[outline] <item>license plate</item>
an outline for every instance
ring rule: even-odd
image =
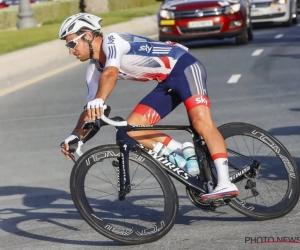
[[[207,20],[205,21],[197,21],[189,22],[188,24],[188,28],[194,28],[205,27],[209,27],[213,26],[213,21],[211,20]]]
[[[251,12],[251,16],[259,16],[263,15],[263,12],[261,10],[257,9],[252,9]]]

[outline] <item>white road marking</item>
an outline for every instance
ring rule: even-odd
[[[275,36],[275,39],[279,39],[283,37],[285,35],[281,34],[279,34]]]
[[[259,50],[255,50],[252,54],[252,56],[259,56],[263,51],[263,49],[257,49]]]
[[[234,74],[236,75],[232,75],[228,81],[227,83],[230,84],[237,83],[239,79],[241,76],[241,74]]]
[[[38,82],[42,82],[42,80],[43,80],[54,75],[62,72],[72,68],[79,65],[82,62],[77,61],[75,62],[67,65],[58,69],[56,69],[46,73],[33,78],[20,83],[8,88],[1,91],[0,92],[0,97],[1,97],[10,93],[21,89],[25,87],[29,86]]]

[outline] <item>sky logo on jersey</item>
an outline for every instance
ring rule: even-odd
[[[168,47],[153,47],[153,49],[152,53],[155,54],[169,54],[169,52],[170,52],[172,48]]]
[[[115,37],[112,35],[108,37],[108,44],[114,44]]]
[[[186,107],[187,111],[189,111],[193,108],[197,106],[202,106],[200,105],[208,106],[206,107],[210,108],[210,101],[208,97],[204,95],[200,94],[196,95],[194,95],[187,99],[184,103]]]
[[[150,52],[152,48],[153,47],[148,46],[148,44],[147,44],[143,46],[140,46],[139,50],[137,51],[144,51],[148,53],[150,53]]]
[[[198,104],[203,104],[207,106],[208,104],[208,102],[207,97],[206,97],[202,95],[201,95],[195,99],[197,105]]]

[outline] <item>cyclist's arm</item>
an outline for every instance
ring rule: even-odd
[[[95,96],[95,99],[99,98],[105,101],[115,86],[118,79],[120,66],[121,64],[122,58],[130,49],[129,43],[122,38],[116,33],[110,33],[103,37],[102,48],[106,58],[105,66],[103,71],[99,79],[98,87],[97,92]]]
[[[110,67],[106,67],[102,73],[99,80],[99,86],[94,99],[99,98],[105,101],[114,88],[118,79],[119,70],[117,67],[113,66],[108,66]]]
[[[98,70],[94,60],[90,60],[89,63],[86,73],[86,82],[88,90],[86,102],[88,103],[90,101],[94,99],[98,86],[98,80],[101,76],[101,72]],[[84,107],[84,111],[81,113],[76,126],[73,131],[76,135],[77,134],[80,139],[82,139],[87,136],[87,134],[92,130],[88,129],[82,129],[82,127],[85,122],[90,120],[86,111],[86,107]],[[85,138],[84,142],[85,142],[92,137],[92,136],[89,138]]]
[[[77,124],[73,131],[76,135],[77,134],[80,139],[83,139],[90,131],[90,129],[82,129],[82,125],[83,126],[85,122],[89,121],[88,115],[87,115],[86,111],[83,111],[80,116],[78,120]]]
[[[88,121],[86,111],[83,111],[80,116],[78,120],[77,124],[75,128],[67,139],[61,143],[61,152],[65,155],[67,159],[71,160],[70,152],[72,154],[79,148],[80,151],[81,144],[86,142],[94,136],[99,130],[99,128],[86,129],[82,129],[82,127],[85,121]],[[69,151],[71,146],[71,152]]]
[[[88,137],[89,133],[90,133],[91,129],[82,129],[82,126],[87,119],[86,111],[83,111],[80,116],[78,120],[77,124],[75,128],[72,132],[70,136],[64,141],[62,142],[60,146],[61,148],[61,152],[65,155],[67,159],[71,160],[70,152],[72,155],[78,148],[80,149],[82,142],[86,142],[88,140],[84,140],[84,137]],[[69,151],[70,149],[71,146],[71,152]],[[95,132],[93,135],[94,135],[97,133]],[[89,139],[91,138],[90,136]]]

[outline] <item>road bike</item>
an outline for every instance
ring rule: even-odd
[[[116,144],[101,145],[87,151],[75,162],[70,179],[70,188],[73,201],[82,218],[94,229],[101,234],[115,241],[127,244],[141,244],[156,241],[168,233],[173,226],[177,217],[179,206],[177,191],[170,176],[185,185],[187,197],[196,207],[206,210],[214,210],[218,207],[227,205],[244,215],[259,220],[268,220],[281,217],[289,213],[295,206],[299,198],[299,177],[296,164],[287,149],[273,136],[259,127],[249,124],[237,122],[221,125],[218,129],[224,138],[227,146],[229,165],[230,180],[237,185],[240,192],[239,196],[229,199],[221,199],[207,203],[200,201],[199,196],[209,192],[217,185],[217,173],[204,139],[198,135],[191,125],[130,125],[120,117],[108,118],[103,115],[100,122],[87,122],[83,128],[99,128],[108,124],[116,127]],[[129,137],[127,131],[166,130],[185,131],[191,134],[199,164],[200,172],[197,176],[192,176],[183,169],[170,162],[167,158],[159,156],[151,149],[146,147]]]

